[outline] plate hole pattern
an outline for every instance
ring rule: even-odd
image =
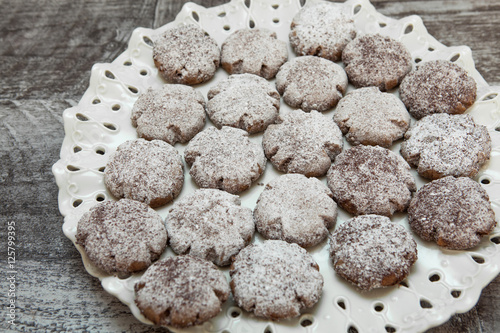
[[[74,200],[72,204],[73,207],[76,208],[82,204],[83,202],[83,200],[79,199],[75,200]]]
[[[475,262],[479,264],[483,264],[485,263],[485,259],[482,257],[478,255],[471,255],[471,257]]]
[[[74,146],[73,148],[73,152],[76,153],[83,151],[81,150],[83,149],[79,146]]]
[[[391,326],[388,325],[386,326],[385,327],[386,332],[393,333],[397,332],[396,328],[395,328]]]
[[[355,326],[351,325],[350,325],[347,330],[347,333],[359,333],[358,329]]]
[[[89,120],[89,118],[81,113],[76,113],[78,114],[75,114],[76,119],[80,121],[84,122]]]
[[[116,79],[115,75],[110,71],[108,70],[105,71],[105,76],[110,79],[112,80]]]
[[[408,282],[404,280],[405,281],[402,281],[398,284],[403,287],[409,288],[409,286]]]
[[[96,197],[96,201],[101,202],[106,200],[106,198],[104,194],[98,194]]]
[[[460,54],[456,54],[454,55],[450,58],[450,60],[451,62],[455,62],[460,58]]]
[[[451,294],[453,298],[459,298],[461,295],[461,291],[459,290],[452,290],[450,294]]]
[[[67,170],[71,172],[75,172],[80,171],[80,168],[77,167],[72,165],[67,165]]]
[[[433,274],[429,276],[429,281],[433,282],[437,282],[440,281],[441,278],[439,274]]]
[[[486,101],[495,99],[498,95],[497,93],[491,93],[487,95],[480,100],[485,101]]]
[[[145,44],[151,47],[153,47],[154,44],[152,40],[147,36],[143,36],[143,40]]]
[[[193,18],[196,22],[199,22],[199,16],[197,12],[195,11],[194,10],[191,14]]]
[[[272,328],[269,324],[264,330],[263,333],[274,333],[273,329]]]
[[[384,309],[384,304],[380,303],[376,303],[374,306],[374,310],[377,312],[382,312]]]
[[[121,108],[122,107],[118,104],[114,104],[111,109],[114,111],[119,111]]]
[[[342,310],[346,310],[347,309],[345,301],[343,299],[339,299],[337,302],[338,308],[339,306]]]
[[[314,318],[310,316],[309,316],[302,318],[300,321],[300,325],[303,327],[307,327],[313,325],[314,321]]]
[[[356,5],[353,9],[353,14],[355,15],[359,13],[361,11],[362,7],[362,6],[358,4],[359,5]]]
[[[494,237],[493,237],[489,240],[493,243],[497,245],[500,245],[500,236],[496,236]]]
[[[420,307],[424,309],[431,309],[433,307],[431,303],[428,300],[422,299],[420,301]]]
[[[249,20],[249,25],[248,23],[249,28],[253,29],[255,26],[255,22],[253,20]]]
[[[236,318],[240,317],[242,313],[240,309],[235,307],[234,307],[230,309],[229,310],[229,314],[231,318]]]
[[[404,30],[404,34],[409,34],[413,32],[413,28],[414,28],[412,24],[410,24],[406,26]]]

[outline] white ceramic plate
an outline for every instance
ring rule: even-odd
[[[151,86],[156,87],[164,84],[153,63],[151,41],[164,30],[180,24],[192,23],[200,25],[221,45],[228,35],[238,29],[248,27],[264,27],[276,31],[279,39],[287,41],[290,22],[301,6],[300,0],[233,0],[228,4],[211,8],[204,8],[192,3],[185,4],[175,21],[155,30],[138,27],[133,33],[127,50],[110,64],[96,64],[92,69],[89,87],[78,104],[63,113],[65,136],[59,161],[52,167],[59,189],[59,208],[65,219],[63,231],[74,243],[78,220],[84,212],[99,201],[113,199],[103,184],[103,171],[109,155],[125,140],[138,137],[130,121],[131,109],[139,94]],[[328,245],[326,241],[309,251],[315,258],[325,279],[324,293],[319,303],[299,318],[280,322],[269,322],[237,309],[230,298],[219,316],[203,325],[185,330],[191,332],[352,332],[354,328],[359,332],[417,332],[442,323],[455,313],[467,311],[475,305],[482,289],[500,272],[500,229],[498,225],[492,234],[484,238],[480,245],[469,251],[447,251],[417,238],[419,259],[402,285],[363,293],[336,276],[328,258]],[[397,20],[383,16],[366,0],[350,0],[342,4],[336,4],[352,14],[359,32],[380,33],[402,41],[409,49],[416,63],[433,59],[449,59],[462,66],[476,79],[478,86],[478,99],[470,111],[477,122],[488,127],[493,143],[491,160],[476,178],[489,193],[496,215],[500,215],[500,87],[490,87],[476,70],[469,47],[446,47],[429,35],[419,17],[412,16]],[[104,289],[129,305],[133,314],[141,321],[149,323],[140,313],[134,303],[133,286],[140,274],[123,280],[107,275],[93,266],[78,246],[87,271],[101,280]],[[242,194],[243,205],[253,208],[264,185],[280,174],[268,163],[265,173],[256,185]],[[227,77],[227,73],[220,69],[209,83],[196,86],[205,96],[210,86]],[[185,166],[185,183],[180,198],[196,189],[188,174],[189,167]],[[405,215],[400,214],[392,218],[409,229]],[[351,216],[341,211],[337,223],[341,223]],[[167,215],[168,205],[158,210],[163,217]],[[419,187],[425,182],[414,171]],[[185,146],[177,143],[176,147],[182,155]],[[290,108],[282,102],[281,111],[286,112]],[[250,139],[261,142],[261,135],[255,135]],[[391,150],[399,153],[399,144],[395,144]],[[169,248],[163,256],[174,255]],[[254,241],[262,241],[257,234]],[[295,56],[290,48],[290,58]],[[332,117],[332,111],[324,113]]]

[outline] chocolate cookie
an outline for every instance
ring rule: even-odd
[[[288,113],[280,115],[276,123],[268,126],[262,138],[262,143],[266,156],[278,170],[287,173],[300,173],[308,176],[321,176],[326,173],[336,155],[341,152],[343,145],[342,133],[334,121],[318,112],[314,111],[307,113],[300,110],[294,110]]]
[[[170,237],[169,244],[176,254],[189,254],[212,262],[220,266],[229,265],[233,256],[249,243],[254,233],[255,226],[250,208],[242,207],[239,197],[217,189],[198,189],[194,193],[175,202],[166,219],[166,225]]]
[[[360,145],[349,149],[338,155],[327,174],[327,183],[333,194],[335,201],[348,212],[355,215],[376,214],[390,217],[396,212],[404,212],[407,208],[412,197],[412,193],[416,191],[416,184],[410,172],[410,167],[402,157],[385,148],[377,146],[366,146]]]
[[[142,314],[156,325],[184,328],[194,325],[199,325],[219,314],[222,304],[228,299],[230,291],[227,281],[224,275],[214,264],[192,256],[187,255],[183,256],[169,257],[156,263],[149,268],[134,287],[136,297],[135,302]]]
[[[261,29],[256,28],[254,29],[240,29],[231,34],[223,43],[221,49],[221,66],[230,74],[237,74],[248,73],[257,75],[266,79],[270,79],[274,78],[281,65],[287,61],[288,57],[288,52],[287,45],[284,41],[278,40],[275,32],[263,28]]]
[[[165,249],[167,244],[167,233],[161,216],[146,204],[131,199],[122,199],[118,201],[107,201],[98,203],[82,216],[78,223],[76,235],[76,243],[82,247],[92,263],[109,274],[125,277],[131,274],[145,269],[158,259]]]
[[[314,110],[322,112],[330,109],[337,105],[338,101],[341,99],[347,88],[348,81],[347,76],[343,68],[334,62],[322,58],[311,56],[304,56],[295,58],[285,63],[280,69],[276,77],[276,86],[278,91],[283,97],[284,102],[290,106],[296,108],[300,108],[305,111],[309,111]]]
[[[249,188],[253,182],[255,182],[265,170],[266,158],[260,145],[249,140],[247,132],[243,130],[225,126],[220,130],[214,127],[207,128],[195,136],[189,143],[184,151],[186,164],[191,165],[190,174],[197,185],[203,188],[214,188],[224,190],[235,195]]]
[[[153,60],[161,75],[167,82],[191,85],[205,82],[211,79],[214,75],[220,63],[220,50],[216,41],[203,30],[197,26],[192,24],[187,24],[168,29],[154,40],[153,53]]]
[[[141,94],[133,106],[131,118],[133,126],[137,128],[137,133],[139,137],[149,140],[158,139],[173,145],[177,142],[183,143],[187,142],[196,134],[203,129],[205,122],[205,101],[202,94],[191,87],[185,85],[175,84],[168,84],[158,89],[149,88],[145,93]]]
[[[400,86],[400,97],[413,117],[419,119],[427,115],[438,113],[458,114],[462,114],[475,102],[477,89],[475,80],[461,67],[449,61],[443,60],[435,60],[423,63],[417,67],[417,70],[412,72],[405,77]]]
[[[392,145],[394,141],[403,137],[410,124],[410,116],[404,105],[395,95],[383,92],[375,87],[368,87],[354,90],[341,99],[335,110],[333,118],[345,136],[347,141],[354,145],[377,145],[388,148]]]
[[[311,307],[316,304],[321,296],[323,284],[323,278],[319,271],[319,267],[310,254],[305,250],[297,245],[278,240],[267,240],[262,243],[250,245],[241,251],[235,258],[229,272],[232,279],[230,284],[236,304],[246,311],[252,311],[256,316],[274,320],[296,317],[300,315],[301,310]]]
[[[486,127],[482,125],[477,125],[470,115],[433,114],[425,117],[413,124],[404,136],[405,140],[401,146],[401,155],[407,160],[409,164],[416,167],[419,174],[423,177],[430,179],[437,179],[449,175],[457,177],[474,177],[485,162],[490,158],[491,140]]]
[[[449,176],[428,183],[421,187],[412,200],[408,209],[409,224],[412,230],[424,240],[435,242],[442,247],[454,250],[463,250],[472,248],[480,243],[481,237],[490,233],[496,225],[494,212],[491,206],[487,192],[482,188],[480,184],[467,177],[461,177],[457,178]]]
[[[333,200],[331,191],[320,181],[316,177],[308,178],[299,174],[282,175],[268,183],[259,197],[253,213],[258,232],[268,239],[278,239],[297,244],[303,247],[310,247],[318,244],[326,238],[329,232],[328,230],[334,226],[337,218],[337,205]]]
[[[269,124],[274,123],[279,113],[280,105],[280,95],[268,81],[258,76],[251,74],[236,74],[228,76],[228,79],[221,81],[210,89],[208,93],[207,113],[211,121],[219,128],[223,126],[228,126],[240,128],[252,134],[265,130]]]
[[[417,245],[411,235],[403,226],[393,222],[385,216],[373,215],[365,215],[352,218],[339,225],[330,238],[330,256],[336,273],[362,290],[367,291],[372,289],[396,285],[409,275],[411,266],[417,261]]]
[[[163,141],[159,140],[148,141],[144,139],[136,139],[127,141],[118,146],[117,150],[111,155],[105,168],[104,175],[104,182],[107,188],[115,197],[132,199],[143,202],[154,208],[164,205],[173,200],[180,192],[184,183],[183,165],[180,155],[174,147]]]

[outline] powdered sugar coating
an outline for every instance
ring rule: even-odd
[[[352,218],[338,226],[330,238],[330,256],[336,273],[362,290],[367,291],[372,289],[395,285],[402,281],[409,274],[411,266],[417,261],[417,245],[409,232],[401,225],[394,223],[387,217],[376,215],[365,215]]]
[[[356,30],[354,22],[345,8],[340,4],[325,2],[315,2],[317,3],[306,4],[294,17],[291,24],[291,30],[289,34],[289,41],[296,54],[300,56],[310,55],[322,57],[333,61],[337,61],[341,59],[342,52],[346,45],[356,37]]]
[[[123,277],[145,269],[158,259],[165,249],[167,244],[167,233],[161,216],[146,204],[131,199],[122,199],[118,201],[107,201],[98,203],[82,216],[78,223],[76,235],[76,243],[82,246],[90,261],[95,265],[109,274],[117,275]]]
[[[107,188],[115,197],[132,199],[143,202],[154,208],[164,205],[173,200],[180,192],[184,183],[183,165],[180,155],[174,147],[163,141],[159,140],[148,141],[142,138],[134,140],[129,140],[121,144],[117,149],[110,157],[104,171],[104,182]]]
[[[254,29],[240,29],[231,34],[224,42],[221,47],[221,63],[223,68],[230,74],[237,74],[248,73],[260,76],[266,79],[270,79],[274,78],[281,65],[287,61],[288,57],[288,53],[287,44],[283,41],[277,39],[276,32],[262,28],[256,28]]]
[[[235,74],[229,76],[228,79],[221,81],[210,89],[208,93],[207,113],[211,121],[219,128],[223,126],[228,126],[240,128],[252,134],[265,130],[269,124],[274,123],[279,113],[280,105],[280,95],[272,85],[264,78],[251,74]]]
[[[401,154],[412,166],[416,166],[419,174],[423,177],[430,179],[437,179],[449,175],[457,177],[474,177],[485,162],[489,159],[491,150],[491,140],[487,128],[482,125],[477,125],[470,115],[433,114],[425,117],[413,124],[404,136],[405,140],[401,146]]]
[[[187,142],[196,134],[203,129],[205,122],[205,102],[202,93],[188,86],[179,84],[167,84],[158,89],[149,88],[145,93],[141,94],[134,104],[131,115],[132,125],[137,128],[138,136],[148,140],[159,139],[173,145],[177,142],[183,143]]]
[[[214,127],[207,128],[198,134],[190,141],[185,150],[185,161],[191,166],[190,174],[198,186],[205,188],[215,188],[223,190],[233,194],[239,193],[249,188],[253,182],[257,180],[264,171],[267,160],[260,145],[249,140],[247,132],[243,130],[225,126],[220,130]]]
[[[175,202],[166,219],[166,225],[170,238],[169,243],[176,254],[189,254],[212,262],[220,266],[230,265],[231,257],[235,255],[251,241],[255,228],[251,208],[242,207],[239,197],[217,189],[199,189],[188,196]]]
[[[358,36],[345,47],[342,54],[342,60],[345,65],[345,70],[350,82],[356,87],[376,86],[382,91],[387,91],[392,89],[399,85],[404,77],[412,70],[412,56],[404,44],[390,37],[377,34],[365,34],[367,35]]]
[[[367,87],[354,90],[341,99],[335,110],[333,118],[345,136],[347,141],[354,145],[364,144],[365,145],[377,145],[388,148],[392,145],[394,141],[403,137],[410,124],[410,116],[401,100],[392,94],[381,92],[377,87]]]
[[[385,148],[377,146],[366,146],[360,145],[349,149],[338,155],[327,174],[327,183],[333,194],[335,201],[348,212],[355,215],[376,214],[390,217],[396,212],[404,212],[407,208],[412,197],[412,193],[416,191],[416,184],[410,172],[410,167],[402,157]]]
[[[185,255],[183,256],[169,257],[156,263],[149,268],[134,287],[136,297],[135,302],[143,315],[157,325],[183,328],[195,325],[199,325],[219,314],[221,310],[221,305],[228,299],[230,291],[228,283],[224,275],[214,264],[192,256]]]
[[[280,69],[276,77],[276,86],[278,91],[283,97],[284,102],[293,107],[300,108],[304,111],[309,111],[314,110],[322,112],[330,109],[334,107],[342,97],[347,88],[348,81],[347,76],[343,68],[339,65],[333,62],[319,57],[311,56],[304,56],[295,58],[285,63]]]
[[[331,191],[320,181],[316,177],[308,178],[300,174],[286,174],[278,177],[268,183],[259,197],[253,213],[257,229],[266,239],[279,239],[305,247],[317,245],[327,237],[330,229],[334,226],[337,218],[337,205],[333,200]]]
[[[232,279],[230,284],[236,304],[246,311],[252,311],[256,316],[275,320],[296,317],[300,315],[301,310],[311,307],[316,304],[321,296],[323,284],[323,278],[319,271],[319,267],[310,254],[296,244],[292,244],[279,240],[267,240],[262,243],[249,245],[237,255],[231,267],[230,274]]]
[[[409,224],[413,231],[425,240],[432,241],[445,248],[456,250],[466,250],[478,245],[482,237],[490,233],[496,225],[494,212],[491,206],[487,192],[475,181],[467,177],[458,177],[448,176],[423,185],[416,194],[412,200],[408,209]]]
[[[155,65],[164,79],[168,82],[192,85],[205,82],[211,79],[214,75],[220,63],[220,50],[216,41],[203,30],[197,26],[192,24],[182,25],[169,29],[154,39],[153,54],[153,58]]]
[[[288,113],[280,115],[275,124],[269,125],[264,133],[262,141],[264,151],[267,157],[278,170],[287,173],[299,173],[308,176],[321,176],[326,173],[336,155],[342,151],[343,143],[342,133],[333,120],[316,111],[306,113],[301,110],[294,110]]]
[[[419,119],[427,115],[438,113],[461,114],[465,112],[475,101],[477,88],[475,80],[462,68],[456,64],[446,60],[435,60],[423,63],[417,67],[417,70],[412,72],[405,77],[400,86],[400,97],[413,117]]]

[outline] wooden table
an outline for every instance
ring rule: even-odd
[[[103,290],[98,280],[86,273],[77,250],[61,231],[63,219],[58,210],[58,190],[50,168],[58,159],[64,134],[62,119],[63,110],[76,104],[88,86],[91,66],[98,62],[110,62],[126,49],[132,30],[136,27],[158,27],[172,21],[185,1],[175,0],[138,1],[134,0],[106,1],[32,0],[28,1],[0,0],[0,186],[2,270],[8,272],[6,255],[8,226],[15,222],[16,315],[15,326],[7,324],[7,293],[10,283],[3,274],[1,281],[2,316],[0,327],[15,331],[54,331],[153,332],[162,330],[143,325],[131,315],[128,308]],[[398,18],[413,14],[421,15],[431,35],[446,45],[467,45],[471,47],[477,68],[490,85],[500,85],[500,4],[499,0],[410,1],[372,0],[375,7],[385,15]],[[467,313],[454,315],[447,323],[429,332],[500,332],[500,276],[484,289],[478,304]],[[222,0],[202,0],[196,2],[208,7],[220,4]]]

